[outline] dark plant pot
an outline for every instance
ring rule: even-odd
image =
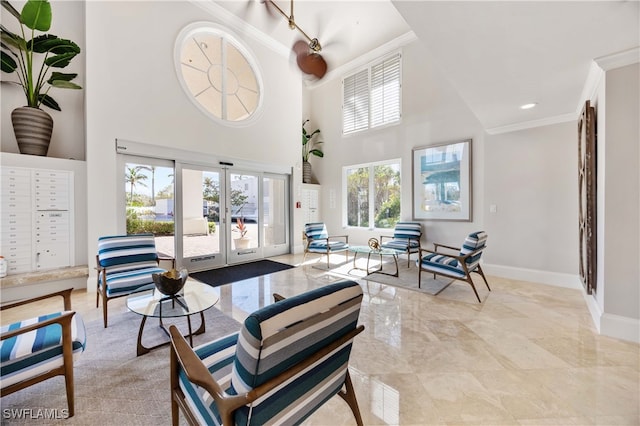
[[[40,109],[31,107],[20,107],[13,110],[11,116],[15,135],[18,145],[21,154],[26,154],[43,156],[47,155],[53,128],[53,119],[48,113]]]
[[[303,183],[311,183],[312,177],[312,169],[311,164],[307,161],[303,161]]]

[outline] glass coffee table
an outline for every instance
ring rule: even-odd
[[[398,277],[399,273],[398,265],[397,261],[398,251],[392,249],[380,248],[374,248],[367,246],[350,246],[348,250],[354,254],[353,263],[354,269],[365,270],[368,274],[379,273],[391,276]],[[395,273],[391,273],[383,271],[383,256],[392,256],[395,264]],[[359,253],[366,254],[367,256],[367,262],[366,269],[360,268],[356,266],[356,259]],[[380,261],[379,268],[371,270],[369,266],[372,255],[379,256]]]
[[[152,350],[170,343],[170,340],[151,347],[145,347],[142,343],[142,337],[147,318],[151,317],[159,318],[159,327],[169,336],[168,330],[163,323],[163,318],[187,317],[188,333],[185,337],[189,338],[191,346],[193,346],[192,336],[205,333],[204,311],[218,303],[219,297],[213,287],[188,278],[181,292],[173,296],[166,296],[155,289],[135,294],[127,299],[126,304],[129,310],[142,316],[137,342],[137,356],[148,353]],[[191,326],[191,317],[195,314],[200,314],[201,325],[194,333]]]

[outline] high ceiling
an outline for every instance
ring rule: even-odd
[[[640,47],[640,1],[550,1],[546,2],[508,1],[418,1],[392,0],[328,1],[297,0],[293,3],[295,20],[310,36],[319,38],[330,70],[346,66],[371,51],[412,32],[476,115],[486,129],[496,129],[521,123],[575,115],[578,110],[593,59]],[[291,46],[299,37],[299,33],[290,30],[284,18],[276,14],[270,14],[259,0],[217,1],[223,7],[284,46]],[[276,0],[277,4],[288,14],[290,9],[290,1]],[[534,109],[522,110],[518,106],[531,102],[538,103]]]

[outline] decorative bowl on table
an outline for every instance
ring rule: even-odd
[[[180,270],[172,269],[164,273],[158,273],[152,274],[152,278],[158,291],[163,294],[171,297],[181,291],[188,277],[188,269],[182,269]]]

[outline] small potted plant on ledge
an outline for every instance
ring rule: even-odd
[[[311,154],[321,158],[325,155],[319,146],[324,142],[317,140],[316,135],[320,134],[320,128],[308,133],[304,127],[309,120],[309,118],[302,123],[302,149],[303,171],[303,183],[311,183],[312,173],[311,165],[308,160]]]
[[[250,242],[250,238],[246,236],[248,230],[242,218],[238,217],[236,220],[236,226],[231,230],[240,234],[240,238],[234,239],[235,247],[237,249],[245,249],[249,247]]]
[[[26,106],[16,108],[12,113],[12,121],[17,142],[21,153],[25,154],[42,155],[47,154],[53,128],[53,118],[39,107],[44,106],[60,111],[59,105],[48,93],[52,87],[74,89],[82,89],[79,85],[71,82],[78,74],[68,74],[51,71],[66,67],[74,57],[80,53],[80,49],[76,43],[51,34],[36,35],[36,31],[45,32],[51,28],[52,10],[48,0],[27,0],[20,13],[6,0],[1,0],[2,6],[17,19],[20,25],[20,35],[9,31],[4,25],[0,25],[1,33],[1,71],[7,73],[17,72],[18,81],[2,82],[16,84],[22,88],[27,102]],[[35,53],[44,55],[41,62],[34,59]]]

